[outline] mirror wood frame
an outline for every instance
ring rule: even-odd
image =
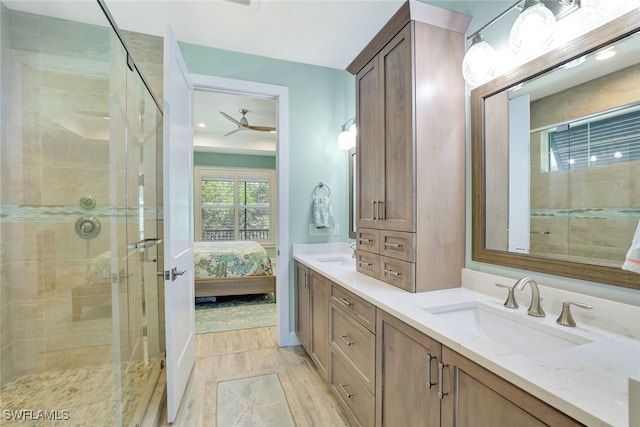
[[[560,65],[604,47],[632,34],[640,32],[640,7],[580,37],[573,41],[523,65],[508,73],[472,90],[471,95],[472,179],[472,260],[526,270],[596,282],[635,289],[640,289],[640,275],[615,267],[559,258],[520,254],[489,249],[485,248],[485,176],[484,103],[485,99],[513,86],[541,75]]]

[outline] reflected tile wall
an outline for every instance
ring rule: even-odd
[[[622,265],[640,216],[640,161],[635,161],[542,173],[540,145],[540,134],[532,134],[531,145],[531,252],[542,255],[563,256],[592,261],[601,261],[614,265]],[[635,65],[604,77],[533,102],[531,108],[531,128],[542,128],[640,100],[640,65]]]

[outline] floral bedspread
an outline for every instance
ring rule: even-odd
[[[273,272],[270,259],[265,250],[260,244],[250,241],[225,241],[223,242],[195,242],[194,249],[195,278],[217,278],[272,275]]]

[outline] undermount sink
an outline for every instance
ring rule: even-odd
[[[524,356],[533,356],[552,351],[556,351],[579,345],[590,343],[591,341],[580,336],[554,328],[531,319],[477,302],[472,302],[425,308],[423,309],[477,336],[500,345]]]
[[[347,256],[334,256],[332,257],[324,257],[316,258],[316,261],[329,266],[346,267],[355,267],[355,259]]]

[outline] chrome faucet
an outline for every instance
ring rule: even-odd
[[[541,301],[539,289],[537,283],[532,279],[527,277],[523,277],[516,282],[513,287],[514,289],[523,290],[526,285],[529,284],[531,288],[532,294],[531,302],[528,311],[528,315],[536,317],[545,317],[545,313],[541,305]]]
[[[356,257],[356,242],[352,242],[348,247],[353,250],[352,257],[353,258],[355,259]]]

